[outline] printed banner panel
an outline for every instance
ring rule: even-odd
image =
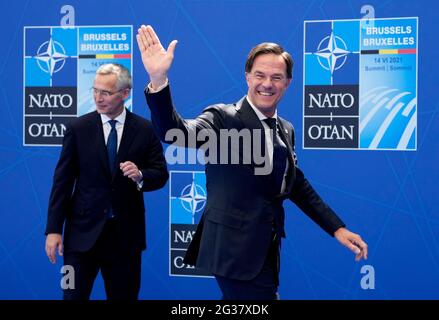
[[[409,150],[416,150],[417,122],[417,32],[418,18],[390,18],[388,19],[310,21],[304,22],[304,109],[303,142],[304,148],[323,149]]]
[[[67,123],[74,118],[95,110],[95,106],[91,90],[96,70],[104,63],[120,63],[132,71],[132,26],[87,26],[67,27],[53,26],[51,27],[24,27],[24,90],[23,143],[27,146],[40,146],[61,145]],[[125,101],[126,107],[132,111],[132,96]]]

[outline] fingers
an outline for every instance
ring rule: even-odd
[[[144,43],[143,42],[142,38],[140,34],[137,34],[136,37],[138,45],[140,51],[142,52],[146,50],[146,47]],[[140,33],[140,28],[139,31]]]
[[[169,45],[167,51],[169,55],[170,53],[173,57],[175,49],[178,42],[177,40],[173,40]]]
[[[352,242],[351,246],[355,248],[353,250],[351,249],[356,255],[355,260],[358,261],[362,259],[360,258],[365,258],[363,259],[367,260],[368,254],[368,247],[366,243],[358,236],[358,239],[354,240],[351,240]]]
[[[147,35],[146,28],[143,24],[138,30],[138,34],[136,37],[140,48],[144,50],[148,47]]]
[[[368,247],[367,245],[358,234],[353,233],[345,228],[343,227],[336,230],[334,234],[338,241],[349,249],[356,254],[355,259],[358,262],[361,258],[368,259]]]
[[[120,163],[120,169],[124,172],[133,168],[137,169],[137,167],[133,162],[129,161],[125,161],[125,162]]]
[[[146,26],[142,25],[143,34],[144,34],[146,42],[148,43],[148,46],[150,46],[154,45],[154,38],[153,40],[154,34],[156,38],[157,36],[151,26]]]
[[[126,177],[133,179],[137,179],[139,177],[139,173],[138,170],[132,169],[129,170],[125,172],[124,171],[124,176],[128,176]]]
[[[49,260],[52,264],[55,264],[56,262],[56,246],[49,244],[46,243],[46,254]]]
[[[353,244],[348,244],[347,246],[352,252],[356,254],[356,255],[361,254],[361,250],[360,248]]]
[[[53,248],[47,247],[46,248],[46,253],[49,260],[52,264],[56,263],[56,261],[55,250]]]
[[[361,250],[359,254],[356,255],[355,260],[356,261],[360,261],[362,257],[365,260],[367,260],[367,253],[365,251]]]
[[[56,258],[56,252],[58,248],[58,253],[61,257],[63,254],[63,243],[61,234],[51,233],[47,235],[45,247],[46,250],[46,254],[49,260],[52,264],[55,264],[57,259]]]
[[[160,41],[158,37],[153,28],[149,25],[146,28],[146,30],[148,34],[148,41],[151,41],[151,45],[158,44],[160,44]]]
[[[127,161],[120,164],[120,168],[122,171],[124,176],[126,176],[136,182],[139,180],[140,176],[140,174],[137,166],[133,163],[129,161]]]
[[[156,45],[161,45],[160,39],[158,37],[153,28],[149,25],[147,26],[143,25],[138,29],[138,33],[136,36],[137,41],[140,51],[144,51],[150,47]],[[178,40],[174,40],[169,44],[167,52],[173,55]]]
[[[60,243],[58,245],[58,252],[59,256],[63,256],[63,245],[64,244]]]
[[[364,241],[360,240],[360,243],[359,241],[358,245],[360,248],[362,253],[362,257],[366,260],[368,259],[368,247],[366,243]]]

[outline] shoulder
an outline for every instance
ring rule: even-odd
[[[281,122],[285,129],[287,129],[289,131],[294,131],[294,127],[292,123],[289,121],[279,116],[278,117],[279,121]]]
[[[220,103],[212,105],[211,105],[207,107],[203,110],[203,113],[208,112],[215,113],[223,117],[228,117],[236,115],[236,104],[229,104]]]
[[[100,121],[100,117],[98,113],[95,111],[88,113],[76,118],[72,118],[72,119],[67,125],[67,129],[71,129],[75,130],[80,129],[88,124],[92,122]]]
[[[148,120],[139,115],[127,110],[127,117],[131,123],[142,130],[150,131],[153,132],[153,126],[150,120]]]
[[[295,132],[294,127],[291,122],[288,121],[278,116],[279,121],[281,124],[283,128],[288,135],[289,137],[292,142],[293,146],[295,145]]]

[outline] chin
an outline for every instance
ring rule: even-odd
[[[259,109],[266,111],[270,111],[274,109],[273,104],[261,104],[263,103],[259,104]]]

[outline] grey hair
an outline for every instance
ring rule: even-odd
[[[109,64],[104,64],[100,66],[96,72],[96,75],[102,75],[115,74],[117,78],[117,81],[116,86],[118,90],[126,89],[127,88],[131,89],[132,87],[132,81],[130,73],[128,69],[122,65],[121,64],[113,63],[107,63]]]

